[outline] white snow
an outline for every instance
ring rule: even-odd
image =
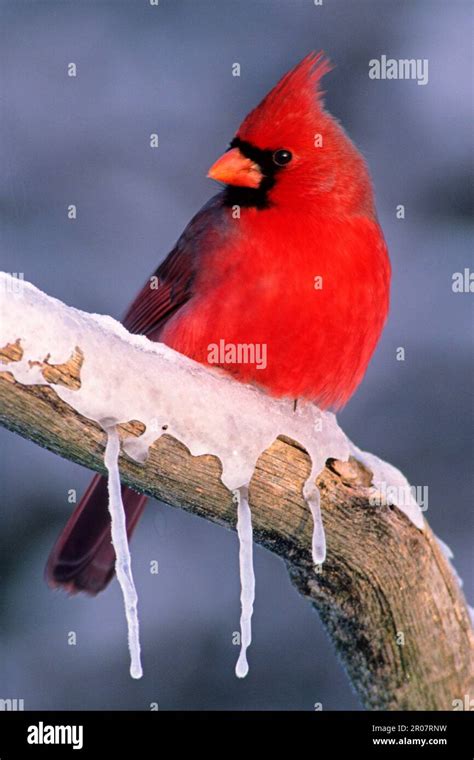
[[[106,429],[130,420],[138,420],[147,426],[141,437],[124,439],[122,449],[133,459],[142,462],[146,459],[150,445],[165,432],[185,444],[193,455],[215,454],[222,463],[222,482],[232,492],[238,490],[240,498],[239,516],[241,545],[240,556],[242,580],[242,650],[238,675],[245,674],[245,650],[250,642],[250,621],[253,601],[252,556],[248,543],[251,532],[250,512],[244,496],[259,457],[281,434],[299,442],[308,452],[313,467],[302,491],[314,521],[312,552],[314,564],[323,563],[326,554],[325,539],[315,478],[322,472],[328,457],[346,461],[351,454],[363,460],[374,473],[374,486],[383,481],[391,485],[409,484],[400,472],[372,455],[358,451],[339,427],[334,414],[322,411],[309,402],[300,401],[293,411],[293,400],[271,398],[254,387],[236,382],[222,371],[205,367],[159,343],[153,343],[145,337],[129,334],[121,324],[108,316],[92,315],[67,306],[24,281],[20,282],[9,274],[0,273],[0,347],[20,339],[23,352],[22,360],[2,366],[23,384],[48,384],[35,362],[42,362],[49,355],[48,364],[66,363],[78,345],[84,354],[80,390],[73,390],[57,384],[53,387],[59,396],[82,415],[96,421]],[[124,570],[123,585],[135,672],[138,673],[138,629],[135,617],[136,601],[130,572],[125,572],[129,559],[121,566]],[[423,529],[423,518],[415,499],[401,508],[419,529]],[[123,531],[113,539],[116,552],[126,558]],[[110,492],[117,495],[118,476],[116,463],[112,468],[114,484]],[[108,457],[114,459],[113,438],[109,435]],[[122,372],[130,365],[133,347],[133,371]],[[113,504],[114,514],[120,514],[120,503]]]
[[[116,555],[115,571],[123,594],[128,630],[128,641],[131,658],[130,675],[138,680],[143,675],[140,657],[139,626],[137,609],[138,599],[133,579],[131,567],[131,560],[127,536],[126,519],[121,494],[121,486],[118,462],[120,451],[120,441],[117,430],[113,428],[107,428],[107,441],[104,458],[104,463],[108,472],[109,511],[111,516],[111,529],[112,541]]]
[[[407,480],[403,474],[391,464],[380,459],[376,456],[370,453],[362,451],[352,443],[350,443],[351,454],[371,471],[373,475],[372,480],[373,491],[382,490],[388,497],[388,503],[397,507],[401,511],[422,531],[424,527],[424,521],[423,514],[414,496]],[[393,492],[400,494],[400,498],[398,504],[389,496]]]

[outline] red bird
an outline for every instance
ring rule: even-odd
[[[210,364],[210,345],[255,345],[266,346],[266,363],[220,363],[240,381],[258,384],[272,395],[310,399],[323,408],[338,408],[345,404],[363,377],[382,330],[389,306],[390,266],[385,242],[376,215],[371,183],[365,161],[336,120],[322,107],[320,79],[331,67],[321,54],[311,54],[282,78],[261,104],[246,117],[227,150],[210,170],[208,176],[226,185],[192,220],[165,261],[155,271],[158,284],[150,278],[127,311],[123,323],[129,331],[147,335],[200,362]],[[99,593],[114,575],[115,554],[111,542],[106,479],[96,475],[53,549],[46,568],[47,582],[74,592]],[[129,537],[145,507],[146,497],[122,486]]]

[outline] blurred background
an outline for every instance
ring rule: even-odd
[[[472,111],[471,5],[470,1],[324,0],[323,7],[307,0],[161,0],[156,8],[146,0],[29,2],[3,0],[1,4],[0,159],[1,269],[23,275],[46,292],[78,308],[119,317],[134,294],[173,244],[190,218],[218,188],[206,178],[207,169],[226,147],[240,121],[285,71],[312,49],[324,49],[336,67],[324,80],[327,106],[341,121],[368,161],[374,180],[380,219],[388,242],[393,268],[392,308],[388,324],[363,384],[339,419],[355,443],[399,466],[413,484],[430,488],[428,518],[436,533],[450,545],[469,600],[474,603],[472,568],[472,389],[474,373],[471,294],[452,292],[452,274],[471,266],[472,230],[469,226]],[[313,709],[317,701],[327,710],[361,709],[316,614],[291,586],[282,562],[259,547],[255,553],[257,592],[249,677],[239,682],[233,672],[238,651],[231,639],[240,622],[237,536],[161,503],[152,502],[132,542],[132,558],[139,595],[144,679],[131,681],[122,600],[116,580],[99,598],[70,598],[46,588],[42,570],[52,544],[71,511],[67,490],[83,491],[91,473],[1,429],[0,602],[0,698],[24,698],[26,709],[148,709],[153,701],[162,709]],[[368,78],[368,60],[382,56],[429,59],[429,84],[420,87],[415,81],[375,81]],[[67,220],[67,205],[77,204],[78,219]],[[149,148],[149,135],[159,133],[159,149]],[[151,559],[159,560],[159,575],[148,572]],[[76,63],[77,78],[67,77],[67,64]],[[405,205],[405,220],[395,218],[398,204]],[[405,348],[405,362],[396,361],[396,348]],[[234,62],[241,63],[241,77],[231,76]],[[77,645],[68,646],[68,632],[76,632]]]

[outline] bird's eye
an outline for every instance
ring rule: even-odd
[[[275,151],[272,157],[274,163],[278,166],[283,166],[287,164],[292,160],[292,153],[288,150],[282,149]]]

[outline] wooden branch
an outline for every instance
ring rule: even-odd
[[[370,472],[352,457],[347,463],[329,460],[317,483],[321,493],[323,517],[329,553],[321,571],[316,574],[311,559],[311,517],[302,497],[302,485],[311,470],[308,455],[296,442],[280,437],[259,459],[249,488],[255,540],[284,559],[295,587],[317,608],[364,707],[379,710],[452,710],[454,700],[465,700],[465,695],[473,695],[473,633],[465,600],[451,569],[429,527],[420,532],[397,507],[369,505]],[[14,334],[0,354],[0,423],[9,429],[66,458],[104,474],[105,434],[98,424],[80,415],[60,398],[52,387],[44,385],[21,385],[8,369],[23,356],[21,343]],[[220,461],[211,456],[192,457],[186,447],[165,433],[152,447],[146,463],[141,465],[123,453],[119,463],[123,482],[139,491],[234,530],[237,520],[231,495],[220,480]],[[54,366],[45,357],[42,373],[48,382],[77,389],[84,355],[79,345],[68,362]],[[137,420],[121,426],[121,436],[140,435],[144,426]],[[130,346],[130,359],[122,373],[133,373],[133,353],[136,349]]]

